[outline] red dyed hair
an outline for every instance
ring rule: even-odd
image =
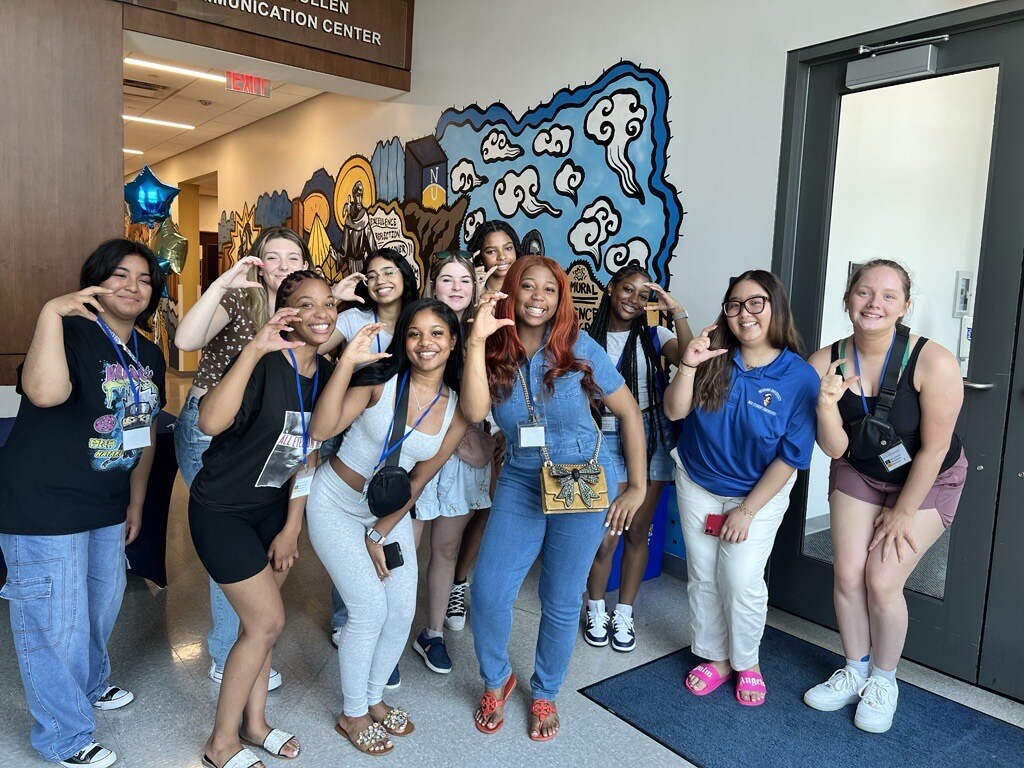
[[[553,392],[555,379],[570,371],[583,371],[582,387],[592,399],[599,399],[601,392],[595,381],[589,363],[574,356],[574,348],[579,332],[577,316],[572,299],[569,282],[563,268],[555,260],[539,255],[519,257],[511,266],[504,279],[504,291],[509,295],[495,304],[495,317],[515,320],[515,301],[523,275],[531,267],[542,266],[551,272],[558,286],[559,296],[554,318],[550,323],[545,353],[548,369],[543,377],[547,392]],[[507,326],[499,329],[486,340],[486,364],[491,398],[498,401],[507,399],[514,387],[518,387],[516,371],[526,360],[526,350],[518,336],[516,326]]]

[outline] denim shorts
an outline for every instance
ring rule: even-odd
[[[489,493],[491,473],[491,465],[481,468],[472,467],[454,455],[442,467],[440,471],[428,482],[415,505],[415,519],[422,521],[432,520],[438,517],[454,517],[464,515],[474,510],[485,509],[492,505]]]
[[[669,453],[673,445],[672,426],[660,409],[655,412],[659,419],[661,430],[661,441],[656,447],[654,454],[650,457],[648,477],[649,481],[670,481],[674,478],[675,464]],[[626,482],[627,475],[625,458],[623,454],[620,433],[616,432],[603,432],[602,439],[610,454],[620,483]],[[650,440],[650,433],[652,412],[642,413],[645,432],[645,440]]]

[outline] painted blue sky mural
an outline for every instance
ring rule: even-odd
[[[482,221],[499,218],[509,221],[521,235],[534,228],[542,233],[547,253],[566,265],[586,259],[602,284],[626,262],[635,260],[647,266],[658,283],[669,286],[668,262],[677,243],[683,212],[676,188],[665,178],[669,129],[666,114],[669,90],[659,73],[623,61],[606,71],[594,84],[560,90],[552,99],[517,118],[501,103],[485,108],[476,105],[460,110],[448,109],[439,119],[435,134],[448,159],[451,197],[467,196],[470,204],[461,230],[464,242]]]

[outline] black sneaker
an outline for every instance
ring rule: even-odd
[[[116,753],[95,742],[91,742],[74,755],[64,760],[60,760],[60,765],[70,768],[85,766],[92,768],[106,768],[114,763],[117,758]]]
[[[466,595],[468,587],[467,581],[453,583],[450,593],[444,624],[446,628],[455,631],[460,631],[465,627],[467,611],[466,604]]]

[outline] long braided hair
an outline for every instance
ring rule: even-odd
[[[652,416],[648,437],[647,456],[649,466],[654,453],[667,436],[662,434],[661,419],[656,417],[657,409],[661,407],[661,385],[658,379],[661,361],[654,344],[644,312],[634,318],[630,325],[621,360],[619,370],[634,396],[639,400],[637,344],[638,339],[646,362],[646,382]],[[611,313],[611,290],[625,280],[638,275],[642,276],[647,283],[651,281],[650,274],[636,262],[631,262],[621,268],[613,275],[596,311],[588,331],[589,335],[603,348],[607,349],[607,336]]]

